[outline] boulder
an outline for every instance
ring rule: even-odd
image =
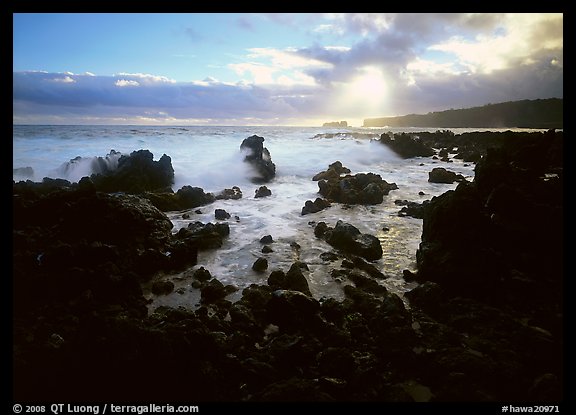
[[[397,154],[404,158],[421,157],[426,157],[433,156],[435,153],[433,149],[427,145],[423,143],[419,137],[406,133],[401,133],[393,134],[383,133],[380,138],[379,142],[391,148]]]
[[[333,178],[337,178],[341,175],[351,173],[351,170],[346,167],[344,167],[340,161],[335,161],[334,163],[330,164],[327,170],[319,173],[312,177],[313,181],[325,180]]]
[[[263,146],[264,138],[256,135],[253,135],[243,140],[240,146],[241,150],[247,153],[243,161],[250,163],[255,169],[257,176],[252,177],[252,183],[265,183],[270,181],[275,177],[276,165],[272,162],[270,154],[267,148]]]
[[[216,195],[215,198],[217,200],[231,200],[229,199],[236,200],[241,199],[243,195],[240,188],[236,186],[234,186],[230,189],[225,189]]]
[[[398,213],[399,216],[409,216],[420,219],[424,218],[425,211],[429,203],[429,200],[426,200],[421,203],[411,201],[403,200],[395,200],[395,205],[403,206]]]
[[[316,227],[315,232],[316,236],[320,235],[325,241],[334,247],[342,251],[363,257],[368,260],[376,260],[381,258],[383,253],[379,239],[373,235],[361,233],[357,228],[350,224],[339,220],[333,229],[326,226],[325,222],[320,222]],[[317,230],[320,227],[325,228],[323,233]]]
[[[153,282],[151,289],[152,292],[157,295],[165,295],[171,293],[174,289],[174,284],[172,281],[164,280],[159,280]]]
[[[327,199],[340,203],[353,204],[378,204],[383,202],[383,196],[388,195],[389,192],[398,188],[395,183],[389,183],[383,180],[381,176],[373,173],[361,173],[354,175],[347,175],[341,178],[340,176],[326,180],[318,181],[319,193]]]
[[[253,263],[252,268],[253,270],[259,272],[264,272],[268,267],[268,262],[266,258],[259,258]]]
[[[272,192],[265,186],[260,186],[255,192],[255,198],[260,198],[270,196],[272,195]]]
[[[198,187],[194,187],[187,185],[181,188],[176,192],[176,196],[179,202],[180,210],[186,209],[190,209],[196,207],[208,204],[214,202],[215,198],[212,193],[205,193],[203,189]]]
[[[229,225],[226,223],[219,223],[215,224],[209,223],[205,224],[199,221],[191,222],[186,228],[181,228],[175,236],[176,241],[184,242],[199,249],[210,249],[222,247],[223,242],[223,238],[229,235]]]
[[[434,169],[429,173],[429,177],[428,181],[434,183],[442,183],[451,184],[455,182],[461,182],[466,180],[461,174],[457,174],[453,172],[441,167],[436,168],[432,168]]]
[[[272,292],[272,296],[267,304],[268,316],[271,323],[281,326],[294,328],[309,320],[318,313],[320,309],[320,305],[317,300],[299,291],[287,290],[277,290]]]
[[[224,298],[228,293],[224,285],[220,281],[215,278],[213,278],[205,284],[201,290],[201,301],[204,303],[212,303],[216,301]]]
[[[313,296],[312,295],[309,288],[308,282],[302,271],[303,268],[307,270],[307,266],[305,264],[298,262],[294,262],[291,266],[285,277],[285,284],[284,288],[288,290],[292,290],[301,292],[309,296]]]
[[[140,150],[132,152],[130,155],[122,155],[118,160],[117,168],[104,170],[100,173],[95,173],[91,175],[91,179],[98,190],[108,192],[118,192],[122,191],[132,193],[140,193],[170,187],[174,182],[174,171],[171,162],[171,158],[165,154],[157,161],[153,161],[153,154],[148,150]]]
[[[230,218],[231,217],[229,213],[226,210],[222,209],[216,209],[215,212],[215,219],[220,220],[225,220]]]
[[[199,281],[204,282],[205,282],[211,279],[212,277],[211,273],[206,269],[203,267],[201,267],[196,270],[195,270],[193,274],[193,278]]]
[[[331,206],[331,204],[325,199],[320,198],[316,198],[314,202],[313,203],[310,199],[306,201],[304,206],[301,211],[301,215],[311,214],[312,213],[316,213],[327,208]]]
[[[265,235],[258,241],[262,244],[269,244],[274,242],[274,241],[271,235]]]

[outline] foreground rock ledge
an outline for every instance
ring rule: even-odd
[[[562,230],[562,135],[554,133],[501,152],[490,152],[477,169],[475,183],[461,183],[457,190],[431,201],[425,213],[421,265],[417,277],[424,282],[406,295],[412,306],[408,309],[399,297],[352,269],[346,274],[352,283],[344,283],[345,300],[316,299],[306,294],[301,263],[286,273],[270,273],[267,284],[251,285],[242,291],[241,299],[233,304],[225,299],[226,288],[201,267],[195,274],[195,281],[206,281],[203,306],[194,311],[161,307],[149,316],[139,283],[145,274],[168,257],[161,252],[175,244],[167,217],[141,198],[98,194],[88,187],[68,189],[48,181],[39,192],[24,183],[13,184],[13,265],[14,299],[13,336],[13,400],[18,401],[109,401],[123,402],[160,401],[359,401],[392,402],[434,401],[559,403],[563,398],[562,245],[557,233]],[[206,226],[195,225],[181,235],[183,243]],[[474,260],[483,247],[491,248],[481,253],[501,262]],[[489,270],[496,270],[500,279],[493,279]],[[536,244],[543,237],[549,245]]]

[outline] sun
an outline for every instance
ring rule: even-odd
[[[338,112],[342,114],[347,114],[348,117],[366,118],[368,117],[381,116],[385,109],[385,105],[389,100],[389,86],[381,70],[373,66],[365,66],[360,69],[355,76],[346,83],[341,84],[338,100],[334,104],[338,106]]]
[[[362,73],[354,78],[348,86],[349,91],[347,92],[352,96],[356,96],[363,99],[378,100],[386,93],[387,87],[386,81],[384,79],[380,70],[371,66],[362,68]]]

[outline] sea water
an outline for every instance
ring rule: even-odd
[[[362,232],[378,236],[383,249],[383,258],[372,263],[387,276],[378,282],[401,296],[415,285],[404,281],[402,270],[416,271],[415,255],[421,237],[422,219],[398,216],[401,207],[394,203],[397,199],[421,202],[455,188],[456,184],[428,183],[428,172],[435,167],[444,167],[472,181],[475,167],[455,159],[450,164],[427,157],[403,159],[377,140],[384,131],[401,132],[434,131],[436,129],[288,127],[165,127],[139,126],[13,126],[13,154],[14,180],[41,181],[43,177],[60,178],[74,181],[93,173],[93,157],[105,157],[113,150],[125,154],[142,149],[151,150],[156,161],[164,154],[170,155],[175,172],[174,192],[184,185],[201,187],[207,192],[217,193],[226,188],[239,186],[244,196],[238,200],[219,200],[212,204],[185,211],[165,212],[174,225],[173,233],[193,221],[215,222],[214,209],[224,209],[232,216],[228,221],[231,232],[220,249],[200,251],[197,266],[176,274],[160,276],[175,282],[175,292],[164,296],[154,296],[146,291],[152,302],[151,308],[161,305],[196,307],[199,300],[199,291],[190,287],[193,271],[202,266],[223,283],[237,286],[240,290],[229,297],[232,301],[240,297],[241,289],[253,283],[265,284],[271,271],[277,269],[287,271],[295,260],[305,262],[310,270],[305,272],[314,298],[331,297],[343,299],[343,286],[351,282],[332,277],[331,270],[340,268],[341,260],[331,262],[322,260],[319,254],[335,251],[328,243],[314,237],[314,225],[322,220],[333,227],[339,219],[354,225]],[[318,184],[311,178],[337,160],[350,169],[352,174],[372,172],[399,187],[385,196],[382,204],[349,206],[336,203],[324,211],[302,216],[301,210],[305,202],[319,197]],[[249,180],[254,174],[240,150],[242,140],[254,134],[262,136],[276,166],[276,177],[265,185],[273,192],[270,197],[254,198],[258,186]],[[252,265],[258,257],[267,258],[269,269],[262,273],[252,270]],[[273,236],[272,253],[263,254],[260,239],[267,234]],[[67,163],[78,156],[82,157],[72,164]],[[115,155],[107,158],[113,166]],[[452,129],[456,133],[470,130]]]

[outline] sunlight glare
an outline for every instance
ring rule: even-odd
[[[384,108],[383,104],[388,101],[389,86],[380,69],[372,66],[367,66],[362,68],[361,73],[352,79],[349,83],[342,85],[341,96],[338,102],[340,112],[346,112],[348,117],[359,117],[361,118],[381,115]]]

